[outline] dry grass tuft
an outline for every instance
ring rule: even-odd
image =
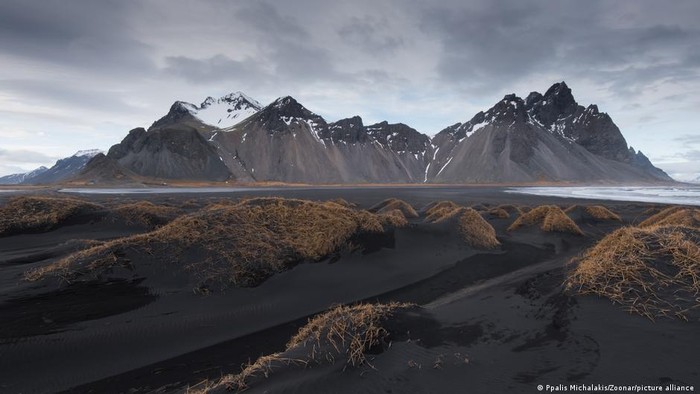
[[[663,316],[686,319],[688,311],[700,307],[700,229],[678,226],[657,226],[646,228],[624,227],[615,231],[608,235],[578,258],[571,261],[577,265],[570,273],[566,283],[567,289],[572,289],[584,294],[598,294],[622,305],[629,311],[643,315],[652,319]]]
[[[357,207],[357,205],[349,202],[346,200],[342,198],[336,198],[328,201],[331,202],[332,202],[348,208],[352,208]]]
[[[285,270],[302,261],[316,261],[347,245],[351,237],[362,232],[383,232],[387,218],[360,210],[352,210],[330,202],[320,203],[302,200],[288,200],[277,198],[257,198],[242,201],[235,205],[213,205],[193,214],[182,216],[154,231],[111,241],[99,246],[73,254],[55,263],[26,273],[27,280],[38,280],[50,275],[69,279],[87,274],[97,275],[108,269],[129,264],[125,254],[136,258],[148,254],[152,256],[149,261],[175,264],[187,270],[199,279],[200,285],[212,283],[231,284],[244,287],[257,285],[275,273]]]
[[[225,376],[215,384],[205,387],[199,391],[193,390],[194,393],[208,393],[212,391],[241,391],[248,388],[252,380],[267,377],[276,369],[291,365],[304,366],[311,364],[334,363],[338,360],[344,360],[347,366],[353,367],[367,363],[366,352],[380,345],[389,334],[383,326],[383,322],[399,309],[413,307],[409,304],[391,303],[389,304],[362,304],[351,306],[338,306],[309,320],[288,343],[284,352],[261,357],[253,363],[245,366],[239,374]]]
[[[502,209],[509,213],[510,215],[514,215],[515,214],[519,215],[523,212],[521,208],[517,206],[509,204],[503,204],[498,206],[497,205],[496,209]]]
[[[566,215],[558,206],[550,205],[546,205],[537,207],[519,216],[508,229],[508,231],[513,231],[523,227],[538,225],[540,229],[546,232],[559,232],[570,233],[579,235],[583,235],[583,233],[573,220]]]
[[[498,247],[501,243],[497,240],[495,230],[478,212],[470,208],[462,208],[459,213],[459,228],[460,232],[468,244],[475,248],[482,249],[493,249]]]
[[[622,221],[621,217],[604,206],[598,205],[592,205],[586,206],[574,205],[567,208],[564,212],[568,214],[577,215],[582,218],[600,221]]]
[[[694,208],[689,208],[676,206],[674,207],[667,208],[648,218],[638,225],[641,227],[646,227],[672,225],[700,228],[700,209]]]
[[[50,231],[76,215],[93,213],[105,210],[102,206],[74,198],[65,198],[30,196],[21,196],[10,199],[0,210],[0,237],[25,232],[39,232]]]
[[[506,219],[510,218],[510,214],[505,209],[501,208],[493,208],[487,212],[490,217],[495,218],[502,219]]]
[[[381,218],[382,222],[396,228],[399,228],[408,226],[408,221],[401,210],[397,209],[396,209],[380,213],[379,216]]]
[[[383,201],[369,208],[369,211],[372,212],[381,213],[391,211],[396,209],[400,210],[403,214],[405,218],[417,218],[419,215],[411,205],[402,200],[391,198]]]
[[[431,214],[426,217],[425,221],[435,224],[450,222],[455,220],[460,233],[465,241],[472,247],[480,249],[492,249],[498,247],[501,243],[497,240],[495,230],[475,209],[456,206],[452,208],[450,204],[446,204],[441,207],[434,207]]]
[[[461,206],[451,201],[440,201],[431,203],[424,207],[423,211],[425,215],[425,221],[432,223],[449,214],[456,209],[461,208]]]
[[[129,224],[139,224],[148,227],[155,227],[163,225],[171,221],[181,214],[183,210],[173,207],[161,205],[156,205],[147,201],[140,201],[138,202],[120,205],[114,208],[114,212],[120,217],[124,219]]]

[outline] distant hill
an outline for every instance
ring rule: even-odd
[[[89,150],[82,150],[69,157],[57,161],[52,167],[48,168],[43,166],[29,172],[21,174],[16,174],[0,177],[0,184],[21,184],[30,185],[58,183],[70,179],[79,175],[89,161],[98,154],[103,153],[102,151],[95,149]]]

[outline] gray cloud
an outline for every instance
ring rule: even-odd
[[[14,0],[0,2],[0,43],[3,52],[30,59],[70,66],[92,71],[108,70],[112,73],[134,73],[154,70],[149,53],[150,47],[132,36],[132,30],[129,23],[133,3],[128,1],[113,1],[96,2],[87,0],[69,1],[48,0],[43,2]]]
[[[19,79],[17,80],[0,80],[0,90],[24,98],[31,106],[42,105],[69,105],[84,110],[89,109],[112,112],[118,111],[123,112],[136,111],[133,107],[124,102],[120,96],[112,94],[99,88],[86,89],[86,87],[60,81]]]
[[[374,55],[389,55],[395,53],[395,51],[404,45],[404,40],[399,36],[395,36],[396,32],[392,32],[387,29],[388,22],[386,18],[378,19],[368,16],[363,19],[356,17],[351,18],[349,22],[338,29],[338,33],[341,38],[348,43]]]
[[[25,164],[42,163],[47,162],[54,161],[58,158],[52,156],[46,155],[42,153],[30,150],[25,149],[21,149],[11,150],[0,148],[0,162],[8,162]]]
[[[613,94],[624,95],[635,93],[660,81],[683,81],[697,78],[697,67],[700,33],[696,26],[663,25],[657,23],[635,27],[619,26],[608,23],[606,18],[616,7],[604,1],[558,3],[556,7],[542,8],[544,3],[505,1],[471,1],[463,5],[450,5],[432,8],[425,12],[421,22],[422,29],[438,38],[443,48],[438,70],[440,77],[446,81],[471,89],[489,89],[506,87],[537,74],[544,75],[548,74],[591,79],[607,85]],[[695,8],[700,13],[700,4]]]
[[[690,161],[695,161],[700,162],[700,150],[694,149],[682,153],[681,156],[683,158]]]
[[[209,82],[254,80],[258,81],[265,80],[269,75],[263,70],[264,65],[250,58],[240,61],[234,60],[222,54],[219,54],[206,59],[196,59],[183,56],[171,56],[165,58],[166,67],[165,71],[173,74],[194,83]]]
[[[675,138],[676,141],[685,144],[689,144],[693,145],[698,144],[700,145],[700,133],[696,134],[686,134]]]

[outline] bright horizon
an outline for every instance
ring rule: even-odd
[[[218,97],[240,90],[265,105],[280,96],[290,95],[328,121],[359,115],[366,124],[382,121],[405,123],[429,136],[454,123],[468,121],[476,112],[487,109],[509,92],[524,98],[531,90],[543,93],[551,84],[565,80],[580,105],[597,104],[601,112],[608,112],[632,147],[645,153],[653,163],[681,181],[700,175],[700,134],[693,116],[699,104],[700,71],[700,2],[682,1],[666,4],[649,1],[562,2],[543,10],[543,3],[516,1],[416,1],[358,2],[339,4],[311,0],[277,3],[151,1],[147,3],[68,1],[64,2],[12,1],[0,3],[0,60],[4,65],[0,83],[0,176],[52,165],[56,160],[88,148],[108,149],[134,127],[146,127],[165,114],[176,99],[198,104],[208,96]]]

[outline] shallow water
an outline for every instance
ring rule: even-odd
[[[504,191],[510,193],[514,193],[568,198],[593,199],[655,203],[686,205],[696,205],[700,206],[700,186],[649,187],[620,186],[616,187],[524,187],[510,188]]]
[[[157,187],[153,188],[147,187],[142,188],[66,188],[58,190],[59,192],[66,193],[89,194],[163,194],[196,193],[212,193],[241,192],[258,190],[261,188],[249,188],[241,187],[237,188],[233,187],[185,187],[181,188],[169,187]],[[266,188],[266,190],[276,190],[273,188]]]

